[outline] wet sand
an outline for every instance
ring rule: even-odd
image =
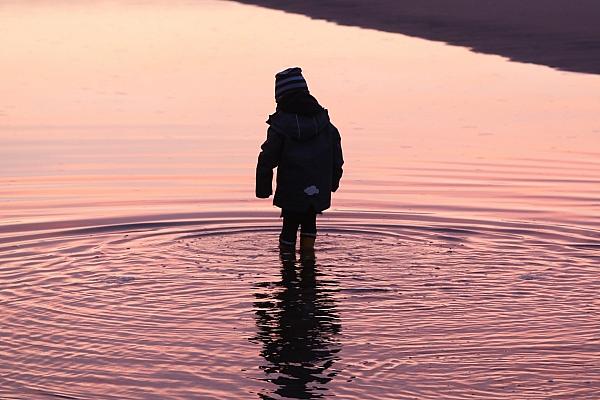
[[[501,55],[515,61],[538,64],[569,71],[600,74],[600,3],[594,0],[505,0],[501,1],[479,0],[375,0],[367,2],[355,0],[324,1],[320,0],[292,1],[270,0],[238,0],[242,3],[251,4],[307,15],[312,18],[331,21],[341,24],[403,34],[468,47],[477,52]]]

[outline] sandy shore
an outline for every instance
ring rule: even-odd
[[[236,0],[243,3],[253,4],[305,15],[313,18],[329,20],[341,24],[404,34],[468,47],[478,52],[501,55],[516,61],[545,65],[564,70],[579,72],[600,74],[600,2],[596,0],[376,0],[365,1],[356,0]]]

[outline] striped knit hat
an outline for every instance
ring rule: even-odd
[[[280,72],[276,74],[275,79],[275,98],[278,102],[283,96],[286,93],[293,90],[303,89],[308,92],[308,87],[306,82],[302,74],[301,68],[297,67],[292,67]]]

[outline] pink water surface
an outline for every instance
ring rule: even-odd
[[[0,4],[0,324],[0,398],[149,399],[299,398],[382,399],[600,399],[600,284],[596,276],[600,250],[600,76],[566,73],[406,36],[348,27],[226,1],[36,2],[25,1]],[[332,209],[321,216],[316,264],[280,258],[276,248],[278,213],[268,202],[253,198],[256,155],[265,136],[265,117],[273,111],[273,73],[290,65],[302,65],[311,90],[329,111],[343,138],[346,171]]]

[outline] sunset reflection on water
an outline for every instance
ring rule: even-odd
[[[81,217],[97,202],[108,213],[121,211],[105,207],[107,198],[114,202],[186,201],[185,209],[207,209],[194,201],[203,198],[239,200],[243,207],[264,208],[264,203],[253,200],[252,175],[258,146],[264,138],[266,116],[273,111],[273,73],[286,65],[302,65],[312,91],[329,110],[342,134],[348,161],[345,189],[335,198],[337,207],[385,209],[396,203],[402,207],[425,207],[443,212],[483,203],[496,209],[513,209],[509,199],[536,203],[525,208],[549,209],[555,218],[598,217],[598,209],[573,207],[556,193],[579,193],[583,199],[597,194],[600,125],[595,117],[600,106],[600,77],[559,72],[543,67],[506,62],[499,57],[478,55],[461,48],[386,33],[339,26],[302,17],[224,2],[168,3],[151,1],[140,3],[92,3],[80,4],[27,2],[0,7],[4,35],[0,39],[3,52],[0,74],[5,95],[0,98],[0,117],[2,198],[12,199],[7,217],[34,206],[40,216],[64,203],[61,213]],[[520,184],[521,179],[537,180],[534,184]],[[527,213],[510,213],[516,217],[527,217]]]
[[[588,398],[600,390],[597,337],[599,284],[595,274],[600,246],[600,76],[555,71],[406,36],[344,26],[226,1],[147,1],[111,2],[19,1],[0,5],[0,277],[4,297],[0,299],[0,398],[41,397],[128,399],[316,398],[334,396],[351,400],[374,398],[463,398],[474,393],[482,398]],[[327,109],[342,135],[346,171],[332,208],[319,217],[316,264],[280,260],[276,246],[279,214],[269,201],[254,199],[254,170],[268,115],[274,111],[274,72],[296,64],[302,67],[311,91]]]

